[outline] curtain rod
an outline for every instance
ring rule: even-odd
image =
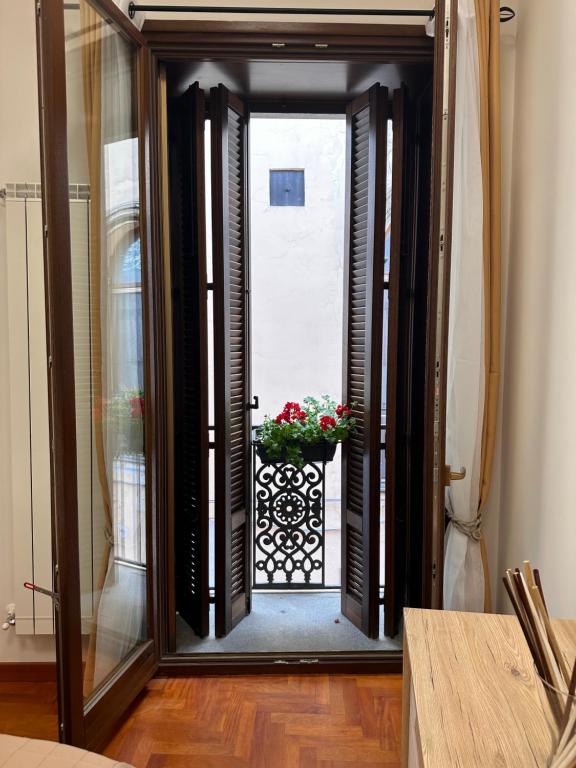
[[[294,14],[299,15],[362,16],[395,16],[432,18],[435,10],[393,9],[354,9],[306,8],[242,7],[235,6],[230,7],[195,6],[175,5],[165,5],[145,4],[130,2],[128,8],[129,16],[132,20],[138,11],[147,11],[169,13],[181,12],[185,13],[260,14],[274,14],[283,15]],[[500,10],[500,21],[504,23],[513,19],[516,15],[514,9],[504,5]]]

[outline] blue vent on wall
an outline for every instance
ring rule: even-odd
[[[304,170],[270,170],[270,206],[305,206],[305,193]]]

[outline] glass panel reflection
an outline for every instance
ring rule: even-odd
[[[90,696],[147,636],[146,611],[146,511],[144,435],[144,378],[142,288],[140,237],[137,114],[134,102],[136,70],[136,49],[84,0],[78,6],[68,6],[65,13],[69,163],[77,428],[77,454],[80,557],[85,698]]]

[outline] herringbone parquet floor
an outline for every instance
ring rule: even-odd
[[[339,768],[400,766],[401,675],[373,676],[311,675],[306,676],[270,676],[157,679],[152,680],[140,700],[105,751],[108,756],[131,763],[137,768]]]
[[[58,740],[58,718],[56,684],[52,682],[0,682],[0,732],[23,737],[51,740]]]

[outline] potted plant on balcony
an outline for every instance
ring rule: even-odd
[[[106,425],[107,441],[114,456],[134,454],[144,454],[144,394],[142,390],[126,390],[115,394],[107,400],[101,400],[95,412],[96,417],[102,419]]]
[[[356,420],[352,415],[351,408],[343,404],[338,404],[327,395],[323,395],[321,399],[305,397],[302,408],[298,402],[287,402],[281,412],[274,418],[265,415],[263,425],[257,429],[256,452],[263,463],[289,463],[301,468],[305,463],[317,461],[333,461],[337,444],[346,440],[355,428]]]

